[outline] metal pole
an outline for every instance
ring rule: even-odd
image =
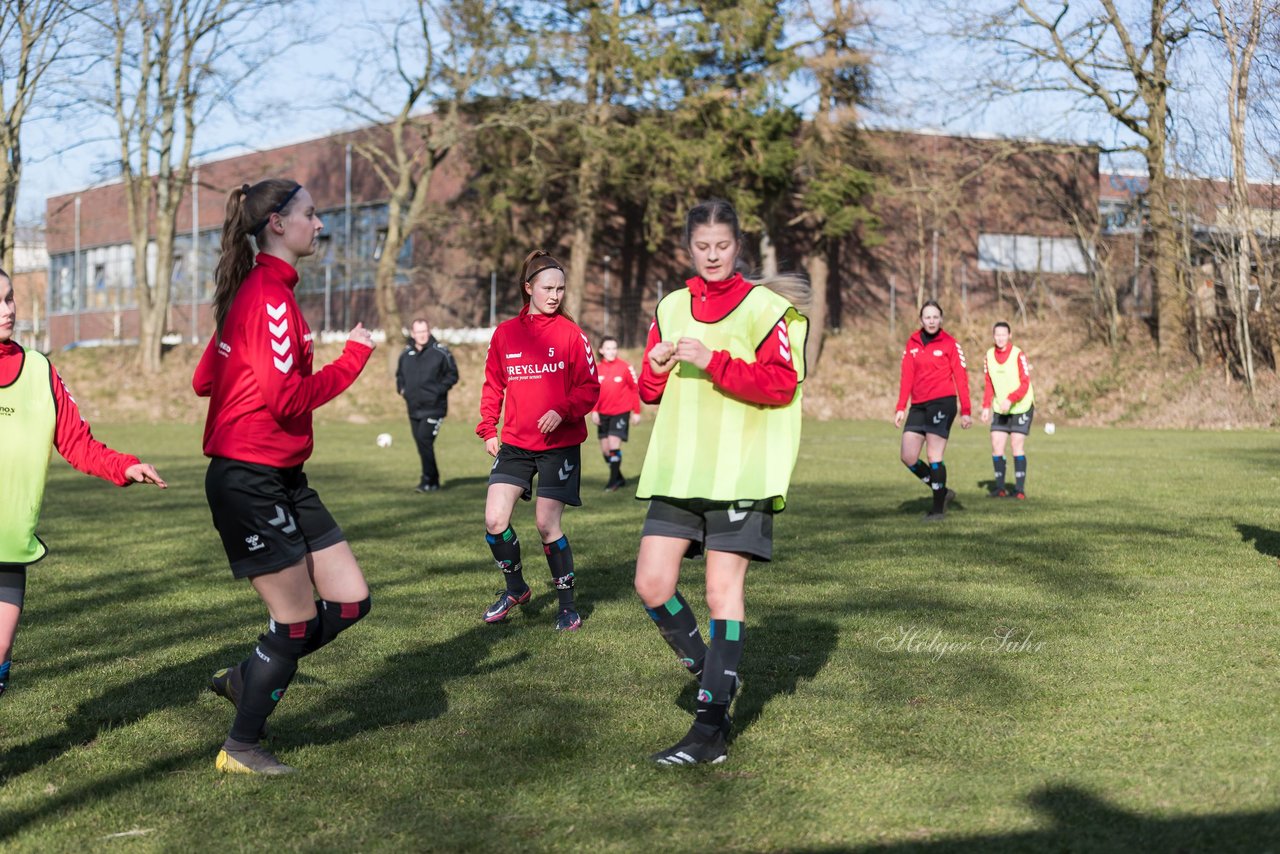
[[[891,339],[896,339],[896,305],[897,297],[896,276],[890,275],[890,281],[889,304],[890,326],[890,335]]]
[[[72,288],[73,331],[73,342],[78,342],[80,337],[79,296],[79,284],[81,264],[81,196],[76,196],[74,203],[74,254]]]
[[[192,241],[192,268],[191,319],[191,342],[194,346],[198,341],[199,274],[199,168],[193,170],[192,177],[192,223],[191,227]]]
[[[664,281],[661,279],[659,279],[657,285],[657,291],[658,301],[660,302],[664,295]]]
[[[938,297],[938,232],[936,228],[932,232],[931,296],[935,301]]]
[[[344,201],[345,221],[344,254],[346,300],[344,300],[343,319],[343,329],[350,328],[350,311],[353,288],[352,273],[352,217],[351,178],[352,144],[346,144],[345,152]]]
[[[496,271],[491,271],[490,284],[489,321],[489,328],[496,327],[496,301],[497,297],[496,288]]]
[[[611,261],[611,256],[605,255],[603,259],[605,264],[603,284],[602,302],[603,306],[603,332],[607,335],[609,331],[609,270],[608,266]]]
[[[325,332],[331,331],[331,291],[332,269],[332,259],[327,257],[325,265],[324,318],[324,323],[323,328]]]

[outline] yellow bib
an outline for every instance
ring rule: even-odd
[[[996,360],[994,347],[988,349],[985,359],[987,373],[991,379],[994,396],[993,403],[1004,400],[1019,387],[1021,382],[1018,369],[1018,361],[1024,357],[1022,351],[1015,345],[1010,345],[1010,354],[1002,365]],[[1010,407],[1009,414],[1020,414],[1029,411],[1034,404],[1034,387],[1029,383],[1026,395]]]
[[[5,456],[0,468],[0,563],[26,565],[40,560],[48,550],[35,534],[43,497],[50,455],[53,447],[56,422],[56,409],[51,386],[51,372],[47,358],[36,352],[25,349],[22,369],[17,379],[10,385],[0,389],[0,446]]]
[[[798,385],[792,400],[784,406],[764,406],[743,402],[714,387],[706,372],[682,361],[669,375],[643,466],[636,497],[699,498],[718,501],[773,500],[774,510],[782,510],[798,452],[801,430],[801,389]],[[716,323],[703,323],[692,318],[692,296],[687,288],[670,293],[657,308],[657,325],[665,341],[673,342],[684,336],[698,339],[712,351],[726,350],[731,357],[754,362],[756,350],[779,322],[785,323],[790,354],[801,382],[805,377],[804,352],[808,321],[786,299],[763,286],[755,286],[731,313]]]

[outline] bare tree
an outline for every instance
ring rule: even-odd
[[[58,57],[67,40],[66,21],[71,9],[67,0],[6,0],[0,7],[0,268],[13,270],[17,205],[23,166],[21,131],[40,89],[43,78]]]
[[[1091,0],[1085,3],[1056,0],[1052,3],[1018,0],[1014,5],[984,16],[966,14],[968,37],[995,46],[1007,61],[1006,74],[993,79],[985,91],[1013,95],[1048,92],[1073,94],[1103,113],[1137,140],[1104,151],[1138,153],[1146,164],[1149,183],[1147,192],[1155,283],[1156,338],[1160,351],[1167,354],[1178,341],[1186,342],[1185,320],[1188,291],[1179,273],[1177,224],[1170,202],[1168,147],[1170,68],[1175,52],[1194,33],[1189,0],[1151,0],[1144,10],[1130,18],[1115,0]]]
[[[466,110],[469,100],[494,91],[504,65],[501,8],[485,0],[439,3],[417,0],[412,11],[390,26],[387,43],[377,49],[378,56],[390,56],[390,67],[351,88],[348,110],[372,126],[352,138],[353,149],[369,163],[388,192],[388,222],[375,272],[376,301],[383,327],[393,333],[403,326],[396,292],[398,260],[411,235],[429,241],[442,219],[442,212],[431,205],[433,179],[442,163],[470,137],[506,120],[500,113]],[[398,87],[403,95],[392,110],[381,107],[383,92]]]
[[[212,110],[226,102],[238,81],[237,70],[254,65],[247,52],[256,50],[262,35],[248,26],[255,16],[272,3],[261,0],[113,0],[97,15],[109,44],[110,93],[101,101],[114,117],[119,147],[119,160],[133,250],[134,284],[140,327],[139,363],[145,372],[158,372],[171,301],[177,212],[190,181],[195,140],[199,126]]]

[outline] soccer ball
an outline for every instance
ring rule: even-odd
[[[1049,422],[1044,425],[1044,432],[1048,435],[1053,435],[1055,432],[1055,426],[1053,422]]]
[[[393,438],[391,434],[387,433],[380,433],[376,438],[376,443],[378,447],[385,448],[390,447],[392,444]]]

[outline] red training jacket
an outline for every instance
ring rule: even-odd
[[[713,385],[737,399],[749,403],[771,406],[785,405],[793,399],[799,381],[791,356],[785,322],[781,320],[774,330],[757,348],[754,361],[731,358],[728,351],[714,351],[706,370]],[[692,296],[692,314],[698,322],[714,323],[724,318],[740,304],[754,285],[738,274],[727,280],[707,283],[697,276],[686,281]],[[649,329],[639,386],[640,396],[645,403],[660,403],[669,374],[654,374],[648,359],[649,351],[663,339],[655,318]]]
[[[81,472],[107,480],[119,486],[128,486],[131,482],[124,474],[128,468],[139,463],[138,457],[114,451],[93,437],[89,425],[80,414],[78,406],[57,371],[50,365],[50,385],[56,412],[54,447],[68,463]],[[14,341],[0,343],[0,386],[7,386],[16,381],[25,363],[25,350]]]
[[[595,361],[589,341],[576,324],[559,314],[545,315],[533,313],[527,304],[517,317],[505,321],[496,328],[488,349],[480,409],[481,420],[476,428],[476,434],[485,440],[498,436],[498,419],[503,416],[501,441],[525,450],[538,451],[580,445],[588,436],[584,418],[595,406],[600,394]],[[555,410],[562,418],[561,424],[547,435],[540,431],[536,423],[549,410]]]
[[[1030,373],[1025,351],[1021,351],[1021,357],[1018,361],[1019,385],[1008,397],[1011,404],[1018,402],[1025,396],[1030,387]],[[990,408],[994,397],[994,389],[987,370],[985,357],[983,362],[984,372],[984,391],[982,409]],[[1011,351],[1011,346],[1007,346],[1003,351],[996,349],[994,354],[998,363],[1002,365],[1006,362]]]
[[[336,360],[313,374],[313,337],[293,294],[299,275],[285,260],[259,252],[254,266],[238,291],[224,321],[221,335],[211,340],[196,369],[192,384],[197,395],[210,397],[203,442],[204,454],[282,468],[302,464],[310,455],[313,448],[312,412],[350,386],[368,361],[372,348],[350,341]]]
[[[597,364],[600,386],[600,394],[598,403],[593,411],[603,415],[617,415],[627,412],[641,413],[641,405],[635,372],[628,363],[618,358],[611,361],[600,360]]]
[[[971,404],[964,352],[958,342],[942,329],[928,346],[923,343],[922,330],[918,330],[909,338],[902,358],[900,388],[897,410],[906,411],[908,401],[920,403],[959,394],[960,414],[966,416],[971,414]]]

